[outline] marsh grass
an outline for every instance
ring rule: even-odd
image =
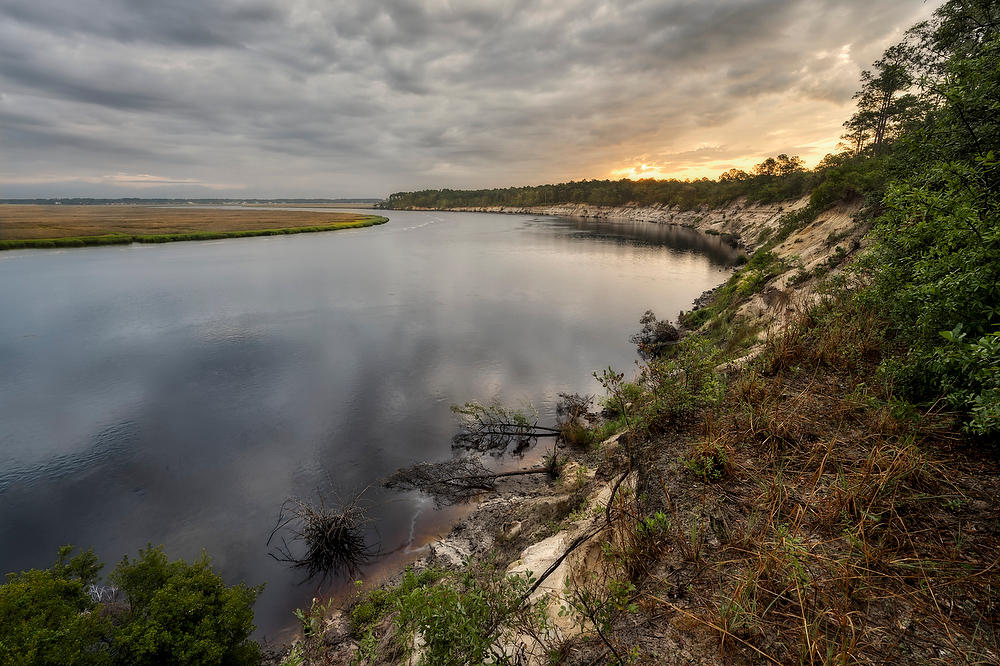
[[[370,216],[354,222],[344,222],[331,225],[250,230],[213,232],[209,231],[184,233],[137,235],[114,234],[91,236],[31,239],[0,240],[0,250],[94,246],[139,243],[162,243],[184,241],[195,241],[262,236],[270,236],[320,232],[367,227],[385,223],[389,219],[378,216]]]
[[[385,223],[389,220],[383,216],[306,211],[183,209],[136,206],[53,206],[8,205],[0,207],[0,250],[94,246],[139,243],[156,243],[309,233],[366,227]],[[303,225],[304,221],[324,223]]]

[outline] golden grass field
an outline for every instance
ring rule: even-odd
[[[301,210],[275,210],[266,208],[238,209],[171,208],[133,205],[49,205],[5,204],[0,206],[0,240],[50,239],[124,234],[131,236],[246,231],[326,226],[357,222],[369,216],[339,212],[321,212]]]

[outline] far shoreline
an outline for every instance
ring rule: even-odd
[[[298,210],[234,209],[221,211],[214,209],[167,209],[149,206],[44,206],[12,204],[0,207],[0,250],[59,248],[207,240],[312,233],[369,227],[389,222],[385,216]]]

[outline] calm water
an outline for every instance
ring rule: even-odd
[[[704,290],[724,280],[734,253],[714,238],[667,226],[460,213],[389,212],[390,223],[376,228],[322,234],[154,245],[0,253],[0,573],[50,564],[60,543],[93,546],[108,570],[124,555],[148,544],[164,544],[170,557],[195,558],[205,547],[228,582],[268,583],[257,605],[258,634],[273,637],[317,590],[268,556],[264,542],[285,497],[313,495],[320,486],[350,493],[411,462],[447,458],[455,425],[448,405],[474,399],[533,403],[546,421],[558,392],[596,392],[592,371],[611,364],[627,370],[635,356],[628,339],[647,307],[672,318]],[[404,548],[413,529],[426,531],[436,524],[433,510],[420,498],[374,489],[368,495],[383,550]]]

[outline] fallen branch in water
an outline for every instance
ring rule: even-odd
[[[454,439],[454,447],[484,452],[504,453],[513,444],[513,454],[520,454],[540,437],[560,437],[561,428],[538,426],[536,418],[529,417],[526,410],[510,408],[498,403],[483,404],[476,402],[468,402],[463,405],[454,405],[450,408],[460,419],[460,428]]]
[[[496,490],[496,483],[499,478],[535,474],[548,474],[553,476],[558,474],[553,462],[544,467],[504,472],[490,471],[480,459],[468,456],[437,463],[422,463],[398,470],[383,481],[384,487],[402,490],[417,490],[431,495],[438,506],[457,504],[468,501],[484,492],[492,492]]]

